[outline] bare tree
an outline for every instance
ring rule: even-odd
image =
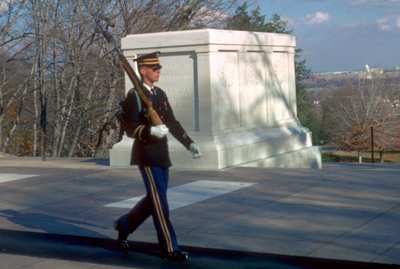
[[[373,147],[382,153],[386,150],[393,148],[397,139],[399,139],[400,113],[399,109],[395,104],[399,97],[395,90],[389,85],[384,77],[375,77],[371,79],[361,79],[356,83],[349,83],[344,87],[335,91],[325,103],[329,103],[330,116],[332,124],[330,132],[334,140],[339,147],[345,150],[355,150],[359,152],[371,149],[371,128],[373,129],[374,141]]]
[[[1,76],[0,89],[0,151],[4,151],[6,146],[3,142],[7,141],[7,146],[8,144],[10,132],[9,131],[7,137],[4,137],[4,126],[11,130],[16,130],[15,124],[11,127],[4,122],[7,114],[12,107],[15,109],[16,105],[15,101],[19,99],[21,92],[26,93],[23,89],[24,85],[18,85],[17,81],[21,81],[25,69],[15,58],[27,47],[20,41],[30,33],[25,32],[25,28],[17,23],[23,14],[23,7],[26,1],[20,0],[5,0],[0,3],[0,72]],[[10,114],[16,116],[15,112]]]
[[[117,41],[128,34],[187,29],[217,25],[224,20],[232,7],[239,0],[139,0],[135,1],[119,0],[3,0],[0,6],[0,150],[5,150],[4,144],[10,153],[21,154],[41,155],[44,160],[47,156],[57,157],[66,156],[103,156],[106,149],[110,148],[119,136],[119,130],[115,128],[115,114],[119,101],[124,95],[124,76],[117,60],[110,53],[112,49],[96,31],[93,21],[100,16],[115,25],[112,32]]]

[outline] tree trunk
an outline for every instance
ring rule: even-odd
[[[59,125],[63,124],[62,128],[60,125],[61,131],[60,136],[56,137],[54,138],[59,141],[57,143],[58,147],[56,156],[60,157],[63,149],[64,145],[63,145],[66,133],[67,127],[69,123],[69,119],[72,111],[72,108],[75,96],[76,79],[77,79],[75,75],[70,81],[70,83],[68,89],[68,94],[65,99],[62,106],[61,113],[62,118],[63,122]],[[67,112],[67,106],[69,102],[69,108]]]
[[[3,89],[5,88],[6,82],[6,73],[5,64],[3,67],[2,73],[3,71],[3,77],[2,82],[0,88],[0,151],[4,150],[3,149],[3,129],[2,127],[6,109],[4,103],[5,103],[3,95]]]
[[[12,127],[9,131],[8,135],[6,138],[4,145],[4,149],[6,150],[12,138],[17,129],[20,122],[21,115],[22,113],[24,100],[27,90],[28,86],[26,85],[23,92],[16,109],[16,118]]]
[[[112,117],[113,107],[114,102],[115,104],[116,94],[116,86],[118,82],[118,75],[116,71],[118,69],[114,68],[112,70],[111,77],[110,94],[108,100],[107,99],[106,113],[103,119],[99,132],[98,142],[96,144],[95,150],[92,157],[96,157],[101,149],[105,146],[106,146],[107,149],[109,145],[104,145],[103,141],[103,137],[105,137],[104,141],[111,141],[110,136],[112,136],[115,131],[116,130],[109,130],[108,126],[110,121]],[[115,63],[114,60],[113,63]],[[105,131],[105,136],[104,134]]]
[[[70,99],[71,103],[70,101],[69,107],[65,118],[64,124],[62,128],[61,136],[58,151],[57,156],[61,156],[63,148],[64,148],[64,142],[66,135],[68,125],[69,125],[72,113],[72,109],[74,105],[74,101],[76,89],[74,89],[72,93],[72,95]]]
[[[33,88],[34,86],[33,99],[34,111],[33,130],[33,145],[32,156],[37,156],[38,140],[38,131],[39,111],[38,103],[37,90],[37,83],[35,79],[34,78]]]
[[[56,45],[54,41],[53,46],[53,88],[55,100],[55,109],[54,122],[53,137],[52,152],[52,156],[57,158],[58,138],[60,135],[61,130],[59,118],[60,104],[60,93],[57,80],[57,75],[56,54]]]
[[[79,118],[78,126],[77,128],[71,145],[69,150],[68,157],[73,157],[78,140],[80,136],[82,127],[83,121],[84,116],[80,117]],[[87,96],[85,105],[83,111],[85,113],[87,113],[89,106],[89,105],[91,102],[93,93],[96,86],[97,81],[99,72],[97,70],[93,79],[92,85]]]

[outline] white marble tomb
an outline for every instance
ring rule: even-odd
[[[289,167],[321,167],[321,156],[318,148],[312,146],[310,131],[301,125],[297,118],[294,64],[295,46],[295,36],[284,34],[207,29],[197,30],[130,35],[122,39],[122,48],[128,60],[134,58],[138,55],[155,51],[161,51],[160,60],[162,65],[161,78],[157,85],[166,91],[176,116],[188,133],[199,145],[203,154],[202,158],[193,160],[185,148],[171,136],[169,138],[170,152],[174,167],[193,169],[217,169],[233,166]],[[127,166],[130,162],[130,153],[133,140],[125,136],[123,140],[113,146],[110,152],[110,166]],[[126,92],[133,86],[126,77]]]

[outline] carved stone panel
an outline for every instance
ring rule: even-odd
[[[239,96],[239,82],[238,63],[239,65],[238,53],[234,51],[220,51],[212,62],[213,67],[216,72],[212,85],[213,105],[212,103],[213,115],[213,129],[218,132],[219,131],[225,132],[238,127],[240,123]]]
[[[195,59],[193,53],[187,52],[189,53],[167,53],[161,55],[160,60],[162,67],[160,81],[156,84],[166,92],[170,103],[178,120],[186,130],[191,131],[196,129],[197,114],[197,101],[195,71]]]
[[[259,126],[266,122],[266,112],[265,79],[266,54],[263,52],[247,52],[242,54],[240,67],[240,97],[241,119],[240,123],[241,127],[247,127],[249,128]]]
[[[288,120],[293,119],[293,101],[290,94],[289,79],[289,71],[288,60],[289,54],[286,52],[273,52],[270,56],[270,70],[268,70],[268,99],[268,115],[270,116],[270,120],[274,124]]]

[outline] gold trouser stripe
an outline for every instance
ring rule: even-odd
[[[133,137],[136,137],[137,133],[139,130],[143,125],[139,125],[134,131],[133,133]]]
[[[138,133],[138,139],[141,140],[142,140],[142,133],[145,127],[143,124],[142,126]]]
[[[166,222],[164,214],[162,209],[157,190],[155,186],[154,180],[150,167],[144,167],[145,170],[150,184],[151,194],[151,195],[153,199],[155,210],[159,218],[159,221],[164,234],[166,240],[167,246],[169,252],[173,252],[173,248],[168,228]]]

